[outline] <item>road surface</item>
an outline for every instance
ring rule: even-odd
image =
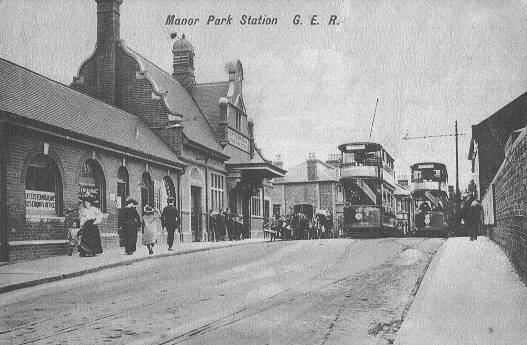
[[[445,240],[417,238],[386,238],[362,240],[343,239],[260,243],[145,261],[88,275],[0,295],[0,344],[6,344],[296,344],[387,344],[391,342],[412,299],[417,284],[432,257]]]

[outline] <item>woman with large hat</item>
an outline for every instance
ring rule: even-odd
[[[137,211],[134,207],[138,204],[137,201],[131,198],[127,198],[125,208],[122,209],[119,215],[119,221],[118,223],[120,227],[120,235],[122,239],[123,245],[125,248],[125,253],[129,255],[133,254],[136,250],[137,235],[139,228],[141,225],[141,220]]]
[[[151,205],[146,205],[143,210],[144,211],[142,223],[142,233],[143,231],[142,244],[146,246],[149,250],[149,254],[153,254],[153,249],[154,245],[157,241],[157,233],[160,226],[160,218],[156,213],[155,209],[150,206]]]
[[[97,225],[101,223],[103,215],[99,209],[93,205],[95,198],[90,195],[79,198],[83,202],[83,206],[79,210],[79,215],[80,229],[79,233],[80,241],[78,249],[80,256],[94,256],[103,252],[101,242],[99,229]]]

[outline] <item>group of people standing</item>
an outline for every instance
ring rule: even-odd
[[[174,205],[174,198],[170,197],[166,200],[168,204],[163,210],[161,214],[155,209],[147,204],[143,209],[143,215],[141,218],[136,208],[138,202],[132,198],[128,198],[125,203],[125,207],[120,211],[118,218],[118,229],[120,247],[125,247],[125,255],[131,255],[137,250],[136,246],[139,229],[142,233],[142,244],[146,246],[150,254],[154,254],[153,249],[156,242],[157,244],[157,235],[162,227],[167,231],[167,239],[168,251],[173,251],[174,236],[176,231],[180,226],[180,217],[178,209]],[[92,195],[80,197],[81,204],[78,210],[78,220],[79,230],[74,232],[70,232],[70,245],[78,247],[80,257],[93,256],[103,253],[99,228],[98,225],[102,222],[103,216],[102,212],[94,205],[95,199]],[[180,242],[182,240],[180,232]]]
[[[209,219],[212,238],[215,242],[229,240],[229,241],[245,239],[251,237],[244,228],[243,224],[243,220],[241,216],[231,211],[230,207],[223,210],[217,211],[211,210],[209,214]]]
[[[140,228],[142,232],[142,244],[148,248],[149,254],[154,254],[153,249],[156,242],[157,244],[157,234],[162,226],[167,232],[167,239],[168,251],[173,251],[174,236],[176,230],[180,225],[180,217],[178,209],[174,205],[174,198],[170,197],[167,200],[167,205],[163,210],[161,214],[149,205],[146,205],[143,210],[143,216],[141,220],[136,209],[137,201],[131,198],[127,199],[125,208],[121,210],[118,221],[119,227],[120,246],[125,248],[125,254],[130,255],[136,251],[137,235]]]
[[[330,213],[326,214],[319,213],[314,215],[313,219],[309,219],[304,213],[300,212],[295,213],[291,212],[288,216],[274,214],[269,221],[269,225],[271,236],[271,242],[277,238],[282,238],[283,240],[300,239],[310,239],[331,238],[334,236],[333,231],[333,219]]]

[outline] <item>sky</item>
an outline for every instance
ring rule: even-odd
[[[305,160],[312,151],[318,159],[326,160],[331,153],[338,153],[337,146],[345,142],[372,141],[382,143],[395,159],[397,175],[409,174],[409,166],[415,162],[432,161],[445,163],[449,171],[451,185],[455,183],[455,142],[453,137],[407,140],[402,137],[453,134],[456,119],[459,127],[460,170],[460,187],[464,190],[471,178],[470,163],[467,159],[472,125],[488,117],[527,90],[527,0],[479,1],[446,0],[442,1],[276,1],[124,0],[121,6],[121,37],[127,45],[168,72],[172,72],[171,33],[184,34],[195,48],[195,76],[198,83],[227,80],[225,64],[239,58],[244,68],[243,96],[248,115],[254,120],[256,141],[268,160],[280,155],[286,169]],[[18,64],[69,86],[82,63],[94,50],[96,38],[96,2],[92,0],[0,0],[0,57]],[[277,18],[277,25],[240,25],[242,15]],[[168,14],[173,14],[178,18],[200,18],[196,25],[164,25]],[[206,25],[211,14],[217,18],[232,16],[231,25]],[[338,25],[327,25],[331,15],[336,15]],[[293,25],[294,16],[299,14],[302,24]],[[309,25],[314,14],[319,25]]]

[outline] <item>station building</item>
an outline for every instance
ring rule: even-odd
[[[194,77],[194,49],[183,35],[172,47],[173,73],[169,74],[129,47],[120,38],[120,0],[97,0],[97,28],[96,47],[93,53],[80,67],[70,86],[63,85],[8,61],[0,59],[0,162],[0,261],[12,261],[64,254],[66,250],[67,227],[66,212],[76,207],[80,196],[91,193],[105,216],[100,228],[104,246],[118,246],[117,215],[127,197],[136,198],[141,208],[148,205],[162,210],[168,196],[174,197],[181,212],[182,223],[181,230],[184,241],[210,241],[208,211],[229,208],[243,216],[245,230],[255,235],[260,234],[265,213],[269,213],[272,184],[265,181],[285,175],[285,171],[264,158],[255,142],[253,121],[248,117],[243,100],[243,68],[240,60],[227,64],[227,79],[221,82],[197,84]]]

